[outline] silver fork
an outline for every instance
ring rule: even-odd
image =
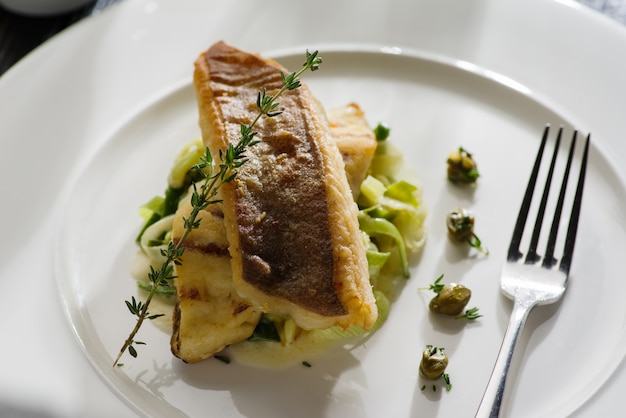
[[[554,256],[558,230],[566,192],[567,182],[575,150],[577,131],[573,135],[559,195],[543,258],[537,252],[539,239],[563,129],[559,128],[555,145],[528,250],[525,258],[519,249],[539,171],[543,154],[549,134],[550,126],[546,125],[545,129],[516,223],[501,278],[501,291],[514,302],[512,312],[494,368],[477,412],[476,418],[494,418],[499,417],[508,373],[514,351],[529,313],[536,306],[557,302],[565,292],[573,253],[582,198],[589,149],[590,135],[587,136],[580,168],[580,172],[560,263]]]

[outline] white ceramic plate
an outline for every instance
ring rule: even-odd
[[[6,360],[0,379],[0,402],[45,411],[60,416],[134,416],[138,411],[166,415],[173,408],[201,408],[207,397],[214,400],[207,414],[261,416],[268,407],[272,416],[290,414],[298,403],[321,415],[383,415],[473,416],[503,334],[510,305],[497,293],[497,278],[523,183],[546,115],[594,134],[592,161],[570,289],[561,305],[534,314],[522,345],[506,406],[510,416],[560,416],[582,404],[574,416],[610,416],[620,407],[626,374],[620,351],[623,335],[617,260],[623,249],[622,212],[626,161],[625,122],[620,113],[626,106],[626,57],[620,53],[626,41],[624,28],[567,0],[386,1],[376,2],[322,0],[298,4],[244,0],[230,2],[127,0],[95,18],[81,22],[31,54],[0,78],[1,169],[0,188],[9,203],[0,207],[5,237],[0,251],[2,284],[11,294],[0,305],[3,329],[11,342],[0,347],[0,356]],[[122,302],[135,290],[127,274],[131,236],[137,225],[136,206],[161,189],[171,152],[197,132],[189,82],[192,63],[198,53],[220,38],[244,49],[287,58],[308,48],[330,52],[323,70],[307,79],[327,107],[353,99],[363,104],[372,123],[386,119],[424,183],[431,239],[385,328],[355,353],[330,353],[310,369],[282,372],[252,371],[245,367],[246,382],[237,377],[240,366],[207,363],[196,367],[182,365],[168,355],[166,335],[146,326],[147,347],[139,359],[120,370],[108,367],[130,324]],[[477,324],[451,329],[424,314],[428,296],[417,290],[442,272],[477,287],[473,302],[486,314]],[[492,252],[486,260],[461,257],[451,250],[441,228],[444,212],[460,202],[470,204],[478,215],[478,231]],[[453,391],[434,395],[420,392],[416,369],[420,348],[427,343],[445,345],[452,357]],[[442,173],[445,154],[460,143],[475,152],[484,177],[472,200],[445,185]],[[56,294],[51,252],[56,245],[60,267],[61,310]],[[298,388],[310,383],[324,386],[321,392],[303,392]],[[62,312],[67,313],[81,344],[76,344]],[[504,186],[503,173],[522,173]],[[203,375],[209,371],[220,375],[217,383]],[[135,407],[131,409],[116,400],[113,392]],[[138,156],[159,160],[156,166]],[[251,388],[262,391],[248,399]],[[23,373],[25,364],[37,374]],[[102,185],[100,194],[88,188]],[[66,210],[68,200],[77,204]],[[267,393],[268,383],[277,389]]]
[[[498,276],[515,216],[544,123],[565,124],[567,139],[571,134],[571,124],[527,94],[522,87],[482,71],[467,64],[393,50],[340,48],[322,53],[325,60],[321,71],[305,76],[315,94],[329,107],[353,101],[362,105],[373,124],[385,120],[393,129],[392,139],[405,152],[407,162],[422,176],[428,212],[429,241],[384,329],[352,350],[337,349],[311,361],[312,369],[298,365],[275,371],[210,361],[186,366],[169,353],[169,336],[152,325],[145,325],[140,339],[150,342],[136,361],[127,356],[124,367],[111,370],[112,359],[135,322],[123,306],[123,300],[137,293],[130,272],[138,226],[137,207],[161,191],[173,158],[182,145],[198,135],[194,94],[187,82],[144,107],[113,135],[88,163],[72,194],[63,224],[59,246],[61,290],[73,324],[88,356],[113,389],[140,411],[150,416],[202,415],[208,409],[219,411],[218,416],[304,416],[308,417],[413,416],[467,416],[476,408],[496,355],[511,305],[498,295]],[[563,303],[536,311],[520,346],[520,357],[509,387],[515,394],[506,400],[510,416],[562,416],[578,408],[606,379],[626,346],[626,309],[620,301],[626,285],[619,275],[621,267],[618,256],[626,247],[623,222],[613,212],[626,203],[624,188],[602,154],[593,149],[571,286]],[[427,305],[432,294],[421,290],[443,272],[447,281],[461,281],[473,289],[472,306],[477,305],[485,317],[470,324],[429,315]],[[488,258],[449,243],[445,232],[445,214],[459,205],[473,209],[477,215],[477,232],[491,251]],[[446,183],[445,162],[448,152],[461,145],[475,153],[482,176],[476,191],[461,190]],[[431,383],[417,377],[421,351],[428,344],[445,347],[451,358],[450,372],[454,390],[432,392]],[[302,58],[300,53],[281,57],[287,68],[297,68]],[[601,303],[588,313],[580,310],[591,298]],[[612,240],[613,251],[600,251],[596,243]],[[606,356],[589,356],[598,345]],[[597,274],[597,265],[604,266],[601,278],[587,279]],[[600,285],[613,291],[599,292]],[[603,218],[602,228],[593,222]],[[547,369],[555,380],[545,378]]]

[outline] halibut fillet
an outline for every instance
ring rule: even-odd
[[[357,325],[369,330],[377,318],[377,310],[369,279],[364,243],[360,233],[357,217],[358,210],[351,194],[342,157],[331,135],[329,125],[322,107],[304,84],[298,89],[286,92],[279,100],[283,114],[273,118],[262,118],[255,126],[260,143],[246,151],[247,163],[239,169],[236,179],[222,187],[224,221],[229,247],[234,286],[239,296],[252,303],[257,310],[292,317],[298,326],[307,329],[324,328],[334,325],[346,327]],[[282,87],[281,71],[288,72],[276,62],[238,50],[223,42],[217,42],[196,60],[194,76],[203,141],[215,155],[240,138],[240,124],[250,124],[257,114],[256,101],[258,92],[265,87],[269,95]]]
[[[262,314],[237,294],[233,286],[231,262],[223,219],[222,203],[217,203],[199,213],[200,227],[192,231],[183,244],[185,250],[182,263],[176,267],[177,302],[175,308],[171,348],[174,355],[189,363],[197,362],[212,356],[229,345],[243,341],[252,334]],[[352,103],[327,111],[331,132],[344,161],[346,174],[354,195],[358,196],[360,185],[366,175],[377,146],[377,142],[363,112],[357,104]],[[192,208],[189,198],[185,198],[181,203],[175,217],[172,237],[176,243],[184,232],[184,218],[189,217]]]

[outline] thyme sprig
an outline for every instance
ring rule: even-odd
[[[428,288],[422,288],[425,290],[430,290],[437,294],[439,294],[445,286],[445,285],[441,283],[442,279],[444,278],[444,274],[442,274],[431,284],[430,284]]]
[[[478,313],[479,309],[478,307],[473,307],[473,308],[465,310],[464,314],[455,317],[455,319],[462,319],[464,318],[471,321],[475,320],[483,316],[483,315]]]
[[[146,343],[134,339],[146,319],[153,320],[164,314],[150,314],[148,310],[150,304],[158,289],[170,288],[174,276],[174,265],[181,265],[184,250],[183,243],[192,230],[199,227],[202,218],[198,218],[199,213],[210,205],[218,203],[217,194],[222,185],[234,180],[237,174],[237,170],[247,162],[246,151],[260,142],[256,139],[257,133],[254,129],[255,125],[263,116],[270,117],[275,117],[281,114],[277,100],[285,91],[294,90],[301,86],[300,77],[308,70],[314,71],[318,70],[322,60],[317,51],[310,53],[307,49],[305,62],[300,70],[287,75],[281,71],[282,86],[276,93],[269,95],[265,88],[258,93],[256,103],[258,112],[254,120],[249,124],[241,124],[240,131],[240,136],[236,144],[229,144],[227,148],[219,151],[219,164],[215,161],[208,147],[199,162],[194,168],[200,171],[204,177],[199,187],[194,183],[191,198],[192,209],[188,217],[183,218],[184,222],[184,232],[176,243],[169,242],[167,248],[160,250],[165,260],[160,268],[156,269],[151,266],[148,278],[151,286],[148,294],[144,302],[136,300],[134,296],[124,302],[131,314],[137,318],[136,324],[122,346],[112,366],[120,365],[119,361],[126,350],[133,358],[138,356],[136,345],[145,345]]]

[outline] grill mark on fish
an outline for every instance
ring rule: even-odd
[[[207,255],[214,255],[219,256],[230,257],[229,251],[227,247],[223,247],[213,243],[199,244],[186,239],[182,246],[186,251],[195,251],[203,253]],[[178,240],[173,240],[176,245]]]
[[[233,315],[237,315],[245,311],[251,307],[249,304],[241,303],[239,303],[235,305],[233,311]]]
[[[184,299],[199,300],[201,296],[199,291],[197,288],[193,287],[187,287],[179,286],[178,293],[179,298]]]

